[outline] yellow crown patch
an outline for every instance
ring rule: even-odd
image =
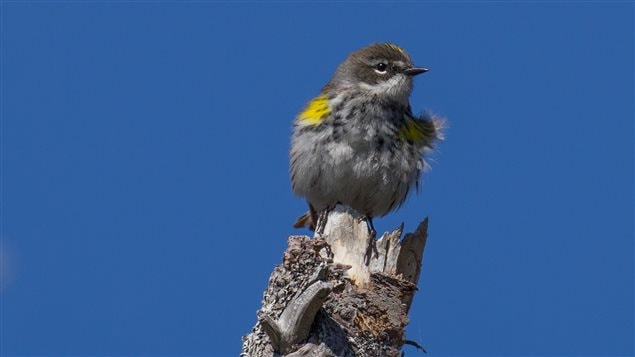
[[[406,54],[403,48],[401,48],[401,47],[391,43],[385,43],[386,46],[392,49],[396,50],[401,53],[405,55]]]

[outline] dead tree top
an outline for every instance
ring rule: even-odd
[[[378,240],[369,237],[366,223],[356,218],[360,215],[346,207],[338,206],[329,216],[323,236],[312,239],[306,236],[291,236],[281,264],[276,266],[270,277],[268,286],[264,294],[262,307],[258,312],[258,321],[250,334],[244,336],[241,356],[398,356],[405,342],[404,329],[408,322],[407,314],[413,299],[421,268],[423,252],[427,237],[427,218],[422,222],[414,233],[408,234],[401,240],[403,225],[390,233],[386,233]]]

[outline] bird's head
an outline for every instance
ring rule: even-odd
[[[349,87],[355,87],[368,93],[377,95],[401,102],[408,103],[408,98],[412,90],[412,78],[416,75],[426,72],[427,68],[415,67],[408,54],[401,47],[388,43],[378,43],[358,50],[350,54],[347,59],[338,66],[335,74],[327,86],[334,88]]]

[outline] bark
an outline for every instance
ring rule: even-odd
[[[403,225],[390,233],[386,233],[378,240],[369,237],[366,222],[358,220],[359,214],[343,206],[338,206],[330,215],[322,237],[292,236],[288,238],[288,247],[283,256],[283,263],[275,267],[264,295],[262,307],[257,313],[258,321],[250,334],[243,337],[242,356],[398,356],[405,342],[404,330],[409,320],[407,314],[413,299],[421,268],[423,252],[427,237],[427,217],[414,232],[401,239]]]

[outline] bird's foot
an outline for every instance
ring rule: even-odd
[[[367,266],[370,264],[370,261],[372,258],[374,252],[376,257],[378,255],[378,251],[376,245],[376,231],[373,224],[371,216],[363,216],[358,218],[358,222],[366,221],[368,232],[368,246],[364,258],[365,258],[365,262]]]
[[[356,219],[358,219],[358,223],[365,221],[367,225],[368,232],[369,238],[373,239],[373,241],[376,237],[376,231],[373,224],[372,218],[369,216],[361,216]]]
[[[319,212],[316,225],[315,226],[315,232],[317,236],[322,236],[324,232],[327,222],[329,213],[331,212],[332,208],[328,207]]]

